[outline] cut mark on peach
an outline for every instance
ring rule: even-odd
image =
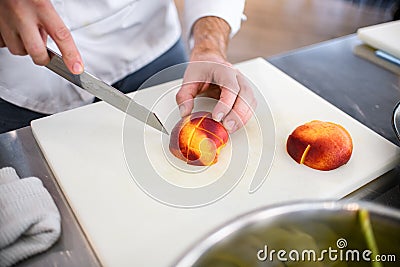
[[[203,116],[202,116],[198,123],[193,128],[191,132],[190,137],[188,140],[187,147],[188,147],[187,152],[186,158],[188,158],[190,147],[191,149],[191,145],[194,135],[195,131],[197,130],[205,118],[206,118],[207,114]],[[190,119],[189,122],[190,124]]]
[[[302,155],[299,163],[302,164],[304,163],[306,155],[307,155],[311,147],[312,146],[308,145],[307,146]]]

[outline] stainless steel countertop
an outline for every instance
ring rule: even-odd
[[[273,57],[267,60],[318,94],[393,142],[397,143],[391,130],[389,114],[393,104],[400,97],[397,90],[393,84],[400,81],[399,77],[353,55],[351,49],[359,41],[353,36],[348,36]],[[35,176],[41,178],[44,184],[54,199],[60,211],[62,218],[62,235],[59,241],[48,251],[20,263],[17,267],[28,266],[101,266],[72,212],[32,134],[30,126],[0,135],[0,167],[13,166],[21,177]],[[400,169],[396,168],[349,195],[347,199],[367,200],[393,207],[400,208]],[[366,109],[361,115],[359,111],[354,109],[354,104],[358,105],[361,110]],[[375,107],[379,104],[383,108],[378,112],[369,106]],[[364,90],[362,97],[358,97],[360,93],[360,89]],[[379,88],[379,92],[375,91]]]
[[[49,167],[34,138],[30,127],[26,127],[21,129],[2,134],[0,136],[0,168],[10,166],[15,168],[20,177],[29,177],[34,176],[40,178],[47,189],[53,198],[60,212],[62,220],[62,233],[60,238],[53,247],[44,253],[39,254],[17,264],[18,267],[22,267],[71,266],[77,266],[94,267],[101,266],[81,229],[57,183],[54,176]]]

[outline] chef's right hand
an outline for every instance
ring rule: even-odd
[[[71,72],[75,74],[80,74],[83,70],[83,62],[69,30],[65,25],[49,0],[0,0],[0,47],[7,47],[12,54],[17,55],[30,55],[34,63],[38,65],[45,65],[49,63],[50,59],[46,50],[47,36],[49,35],[54,40],[62,55],[65,63]]]

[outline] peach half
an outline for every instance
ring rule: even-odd
[[[340,125],[330,122],[326,122],[314,120],[296,128],[288,138],[286,146],[288,154],[297,162],[318,170],[327,171],[335,169],[347,163],[351,156],[353,148],[352,139],[350,135],[346,129]]]
[[[210,166],[217,162],[220,151],[227,143],[229,138],[229,134],[222,124],[212,119],[211,113],[207,112],[197,112],[183,118],[176,124],[171,133],[170,138],[169,149],[173,155],[191,165],[202,166]]]

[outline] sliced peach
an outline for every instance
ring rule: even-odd
[[[212,119],[211,113],[205,112],[197,112],[183,118],[176,124],[171,133],[169,148],[173,155],[191,165],[204,166],[208,166],[217,162],[220,151],[226,144],[230,136],[222,124]]]

